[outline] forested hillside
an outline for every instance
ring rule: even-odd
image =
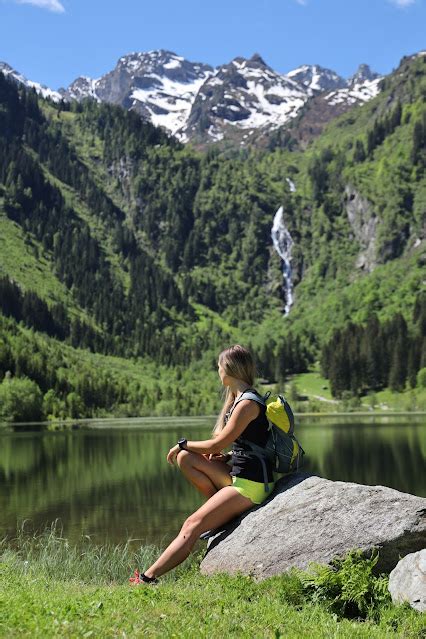
[[[405,322],[406,340],[414,340],[417,356],[399,346],[407,373],[403,382],[393,383],[389,371],[374,380],[374,388],[416,383],[418,370],[426,366],[424,323],[419,318],[425,257],[424,248],[426,197],[426,56],[405,57],[396,71],[385,79],[380,96],[336,119],[304,152],[276,141],[274,150],[196,152],[122,108],[90,101],[56,105],[0,76],[0,310],[3,315],[0,336],[0,375],[10,396],[12,378],[27,376],[40,388],[40,415],[67,413],[77,416],[113,413],[119,405],[123,414],[155,413],[155,399],[137,400],[118,379],[109,390],[102,381],[99,396],[85,392],[85,379],[100,380],[102,367],[89,364],[92,353],[123,358],[123,382],[127,360],[161,380],[170,373],[174,389],[184,373],[182,398],[174,395],[167,411],[181,413],[214,410],[218,402],[207,406],[201,389],[191,393],[191,381],[205,369],[213,370],[217,352],[235,340],[255,347],[262,376],[280,380],[290,373],[303,372],[319,358],[326,374],[332,375],[328,345],[340,341],[335,332],[352,323],[360,334],[375,323]],[[284,206],[284,223],[292,238],[291,273],[295,302],[286,316],[281,260],[272,245],[271,228],[277,207]],[[58,380],[48,351],[63,348],[65,374]],[[368,378],[361,383],[348,382],[347,389],[358,394],[370,389]],[[87,363],[86,375],[74,375],[78,365],[72,349]],[[34,344],[26,361],[22,341]]]

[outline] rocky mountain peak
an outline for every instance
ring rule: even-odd
[[[255,52],[248,60],[248,63],[252,66],[256,66],[267,67],[269,68],[259,53]]]
[[[258,129],[264,126],[277,127],[294,117],[308,97],[307,90],[293,80],[276,72],[266,64],[259,54],[255,54],[250,58],[237,57],[228,64],[218,67],[215,74],[208,78],[201,87],[195,100],[186,126],[182,133],[185,139],[202,138],[208,135],[211,140],[221,140],[227,135],[240,135],[243,139],[239,142],[243,145],[250,135],[250,130]],[[240,129],[248,130],[247,133],[237,134]]]
[[[186,120],[194,99],[200,87],[213,72],[213,67],[202,63],[193,63],[171,51],[160,49],[147,52],[133,52],[120,57],[114,69],[97,80],[82,77],[73,82],[65,93],[65,97],[79,99],[86,96],[91,96],[98,100],[119,104],[125,108],[134,110],[157,126],[162,126],[175,135]]]
[[[99,101],[100,101],[96,93],[96,87],[98,80],[92,79],[86,76],[81,76],[75,80],[71,83],[67,89],[62,87],[57,90],[62,95],[64,99],[74,99],[79,100],[87,97],[91,97]]]
[[[377,73],[373,72],[368,64],[362,63],[364,64],[360,64],[357,70],[348,80],[348,86],[353,87],[353,86],[363,84],[368,81],[373,81],[381,76]]]
[[[133,77],[140,76],[145,76],[148,74],[160,74],[175,78],[179,76],[183,79],[187,74],[194,75],[194,73],[212,71],[212,67],[206,64],[189,62],[182,57],[171,51],[160,49],[147,52],[134,52],[121,57],[117,63],[116,69],[124,70]]]
[[[346,81],[334,71],[323,67],[319,65],[303,65],[287,73],[287,76],[307,88],[311,93],[311,94],[322,91],[330,91],[342,88],[346,86]]]
[[[230,73],[233,75],[238,74],[244,77],[253,73],[257,73],[265,71],[273,71],[260,57],[256,58],[252,57],[253,58],[236,57],[229,63],[219,66],[216,70],[216,75],[220,75],[223,73]]]

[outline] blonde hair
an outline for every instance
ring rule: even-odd
[[[218,359],[226,374],[227,375],[246,382],[249,386],[253,386],[256,374],[256,369],[253,357],[249,350],[237,344],[230,347],[221,352]],[[224,393],[224,403],[213,430],[213,436],[221,431],[225,425],[225,418],[234,403],[236,396],[227,386]]]

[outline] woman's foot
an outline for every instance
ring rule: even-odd
[[[153,578],[147,576],[143,573],[141,573],[137,570],[134,571],[134,576],[129,579],[130,585],[139,585],[143,583],[146,584],[150,584],[154,585],[158,583],[158,581],[155,577],[151,577]]]

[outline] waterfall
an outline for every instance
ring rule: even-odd
[[[285,307],[284,314],[288,314],[293,303],[293,286],[291,277],[292,273],[291,266],[291,252],[293,241],[289,232],[284,223],[284,210],[282,205],[277,211],[274,217],[273,225],[271,231],[271,235],[274,247],[281,258],[283,262],[282,268],[283,274],[285,297]]]
[[[287,177],[286,180],[289,186],[290,192],[295,192],[296,190],[295,184],[294,183],[291,179]]]

